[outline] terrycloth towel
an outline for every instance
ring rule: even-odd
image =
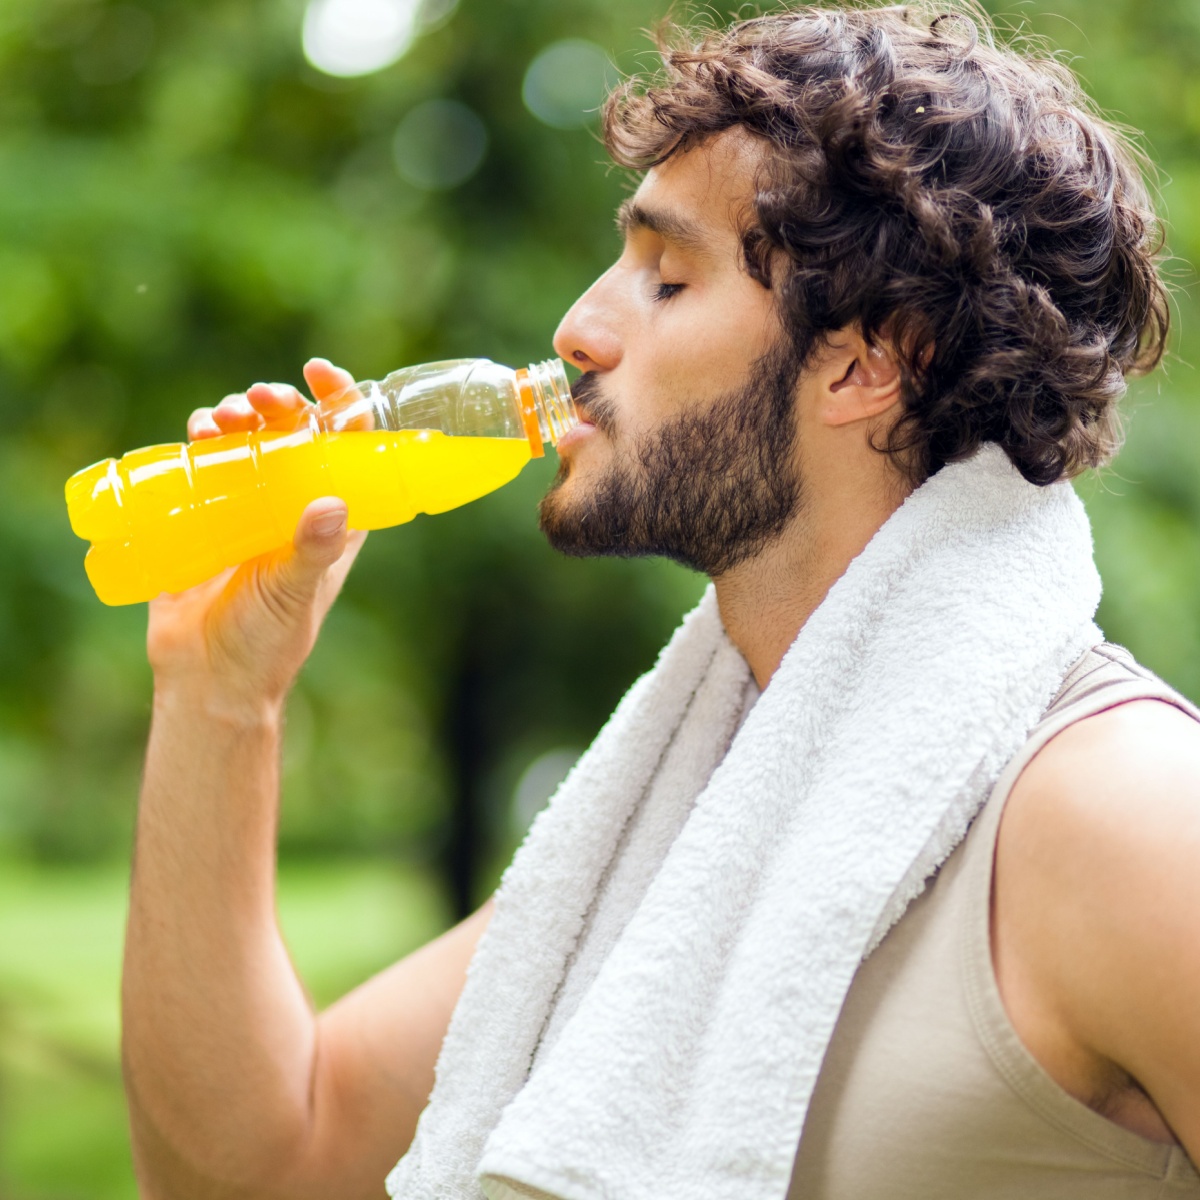
[[[572,952],[627,821],[656,776],[673,737],[696,737],[695,722],[727,720],[745,686],[710,590],[674,636],[651,673],[638,681],[538,819],[503,879],[491,923],[475,955],[438,1062],[436,1085],[410,1150],[388,1177],[388,1192],[405,1200],[459,1200],[545,1194],[565,1200],[779,1200],[785,1195],[804,1117],[833,1027],[855,971],[962,837],[1006,762],[1017,752],[1076,658],[1102,637],[1092,620],[1100,593],[1086,513],[1069,485],[1030,486],[991,445],[928,479],[888,520],[808,620],[699,796],[643,898],[579,1005],[532,1074],[529,1070]]]
[[[536,1071],[579,1006],[643,898],[689,816],[694,802],[725,755],[748,710],[759,694],[744,658],[725,638],[643,796],[629,818],[589,910],[539,1042],[532,1068]]]

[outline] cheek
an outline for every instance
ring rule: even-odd
[[[715,354],[727,356],[740,354],[745,361],[755,360],[775,345],[782,332],[773,294],[744,275],[739,275],[735,284],[713,290],[708,299],[705,324],[707,332],[705,340]]]
[[[650,340],[657,370],[668,392],[686,400],[689,394],[711,395],[741,387],[754,363],[777,344],[782,332],[770,293],[741,276],[735,285],[708,287],[689,296],[686,291],[669,303]]]

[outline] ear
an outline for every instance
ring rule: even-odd
[[[901,372],[893,352],[884,344],[869,345],[857,329],[843,329],[829,339],[829,354],[819,369],[821,393],[817,409],[822,424],[835,427],[877,417],[897,403],[901,393]]]

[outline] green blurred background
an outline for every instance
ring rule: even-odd
[[[611,213],[631,181],[605,166],[592,111],[614,73],[653,65],[642,29],[662,16],[667,0],[139,0],[0,0],[0,975],[0,1198],[134,1197],[117,1067],[117,981],[131,825],[149,706],[143,607],[107,610],[91,596],[62,502],[62,482],[81,465],[141,444],[181,439],[187,412],[260,379],[298,382],[305,358],[322,354],[369,378],[409,362],[479,354],[517,365],[545,356],[559,316],[616,252]],[[489,891],[534,812],[701,589],[702,580],[666,564],[563,560],[536,533],[534,506],[553,472],[552,456],[506,489],[466,509],[372,536],[289,706],[281,835],[281,913],[290,944],[317,1003],[326,1002],[435,932]],[[1200,698],[1200,393],[1195,282],[1200,255],[1200,3],[1043,1],[997,11],[1063,50],[1103,108],[1138,129],[1161,171],[1177,309],[1167,368],[1131,389],[1129,445],[1113,471],[1078,485],[1092,513],[1106,593],[1100,623],[1169,681]]]

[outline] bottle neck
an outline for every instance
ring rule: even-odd
[[[580,423],[561,359],[553,358],[515,371],[522,416],[535,458],[542,456],[545,441],[555,447],[562,435]]]

